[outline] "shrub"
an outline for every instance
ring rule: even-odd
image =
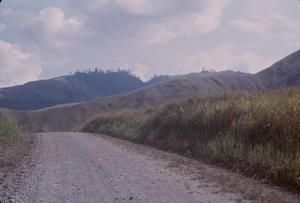
[[[7,144],[11,144],[14,142],[15,142],[20,139],[20,138],[22,131],[17,125],[9,121],[0,114],[0,144],[4,144],[3,145]]]
[[[213,163],[221,164],[247,174],[267,179],[279,185],[285,185],[294,190],[300,191],[300,88],[285,89],[267,93],[242,94],[244,93],[209,97],[205,98],[199,97],[192,98],[183,102],[170,104],[149,109],[131,110],[123,110],[118,112],[102,114],[96,119],[85,126],[83,131],[109,134],[121,138],[154,146],[160,148],[203,159]]]

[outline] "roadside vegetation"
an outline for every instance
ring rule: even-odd
[[[16,170],[26,155],[28,155],[32,146],[34,143],[34,137],[28,135],[24,133],[22,129],[14,123],[9,121],[3,116],[0,113],[0,202],[10,202],[8,191],[12,188],[7,186],[7,179],[11,176],[12,172]]]
[[[9,121],[1,115],[0,116],[0,168],[12,166],[18,163],[18,162],[22,156],[21,155],[24,151],[26,140],[24,135],[21,129],[15,124]]]
[[[176,152],[194,158],[199,158],[205,161],[229,168],[252,177],[260,178],[275,184],[285,186],[294,191],[300,192],[300,87],[291,89],[284,89],[266,93],[248,94],[244,93],[210,97],[205,98],[199,97],[192,98],[180,103],[176,103],[145,109],[124,110],[102,114],[98,117],[84,126],[81,131],[96,133],[101,133],[143,144],[154,146],[161,149]]]

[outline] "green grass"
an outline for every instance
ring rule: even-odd
[[[15,124],[7,120],[7,119],[0,115],[0,171],[2,167],[13,167],[20,163],[20,162],[25,155],[29,149],[29,139],[25,138],[25,137],[21,129]]]
[[[7,119],[0,115],[0,144],[4,145],[11,144],[12,144],[17,141],[21,139],[20,138],[22,134],[22,130],[15,124],[7,120]]]
[[[300,88],[294,88],[259,94],[236,94],[202,98],[193,98],[180,103],[175,103],[148,109],[125,110],[103,114],[83,127],[82,131],[97,133],[105,133],[120,138],[157,147],[161,149],[168,150],[196,158],[200,158],[209,162],[224,166],[248,175],[266,179],[273,183],[286,186],[290,189],[299,192],[300,188]]]

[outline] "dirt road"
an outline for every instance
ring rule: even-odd
[[[172,203],[207,202],[250,202],[254,201],[273,202],[281,202],[284,198],[288,202],[297,201],[292,195],[272,189],[253,180],[242,178],[232,173],[175,155],[150,148],[103,136],[99,136],[77,133],[45,133],[38,134],[37,145],[32,159],[29,165],[21,167],[15,178],[10,178],[15,188],[11,190],[10,198],[12,202],[26,202],[30,203],[41,202],[93,202],[97,203],[114,202],[153,202],[158,203],[163,202]]]

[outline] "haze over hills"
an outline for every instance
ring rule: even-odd
[[[22,125],[29,131],[68,131],[78,127],[96,116],[102,112],[115,110],[125,108],[134,108],[145,107],[185,99],[197,95],[207,96],[211,95],[222,94],[238,91],[265,91],[272,88],[282,87],[299,84],[299,75],[300,69],[299,65],[300,57],[300,52],[298,51],[267,69],[257,74],[251,74],[229,71],[206,73],[193,73],[185,75],[164,78],[154,82],[155,84],[150,85],[131,92],[118,95],[99,98],[86,102],[65,104],[35,111],[18,111],[3,109],[1,112],[5,114],[9,119],[13,120]]]
[[[96,69],[93,71],[81,72],[77,72],[73,75],[64,76],[52,79],[30,82],[19,86],[4,88],[0,89],[0,107],[21,110],[31,110],[54,106],[59,104],[63,104],[75,102],[86,101],[99,97],[117,95],[138,89],[145,86],[154,84],[168,79],[168,76],[157,76],[153,78],[148,82],[144,82],[137,77],[133,75],[128,71],[124,70],[112,71],[103,71]]]

